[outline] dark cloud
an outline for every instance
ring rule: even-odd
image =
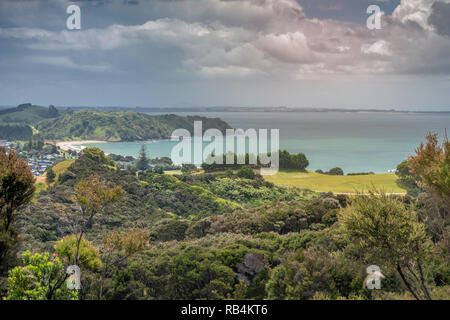
[[[450,67],[449,63],[450,39],[436,35],[435,31],[448,35],[448,0],[440,0],[432,7],[433,0],[383,0],[79,0],[38,0],[32,1],[0,0],[0,95],[5,103],[14,104],[37,97],[48,104],[128,104],[162,106],[181,101],[191,101],[196,104],[254,104],[267,103],[295,105],[300,97],[304,104],[317,104],[320,99],[314,92],[322,83],[345,82],[356,92],[361,88],[361,78],[372,79],[373,93],[388,87],[386,98],[392,101],[414,101],[420,98],[420,89],[403,96],[396,93],[401,81],[388,82],[389,77],[404,77],[418,88],[419,81],[426,87],[431,81],[425,77],[436,77],[441,89],[450,85]],[[364,22],[367,17],[365,10],[370,2],[392,9],[383,17],[382,30],[369,31]],[[65,26],[67,4],[76,2],[81,6],[82,30],[68,31]],[[334,87],[330,92],[330,97],[335,95],[334,106],[343,106],[350,96],[355,99],[355,92],[344,93]],[[440,90],[434,101],[438,104],[450,102],[450,90]],[[309,99],[298,95],[300,85],[308,87]],[[320,10],[320,4],[333,5]],[[365,104],[364,100],[355,100],[355,104]]]
[[[441,35],[448,36],[450,37],[450,3],[446,3],[438,1],[432,4],[432,12],[428,19],[428,23],[436,28],[437,33]]]

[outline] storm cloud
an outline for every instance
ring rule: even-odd
[[[297,95],[295,87],[300,84],[305,88],[317,87],[317,81],[334,85],[337,92],[347,85],[347,100],[351,98],[351,83],[373,82],[374,90],[390,91],[391,104],[401,103],[405,105],[420,100],[404,96],[404,81],[413,82],[412,88],[425,80],[420,78],[426,76],[439,83],[435,88],[449,86],[450,72],[450,1],[416,0],[403,0],[394,6],[391,1],[374,1],[389,8],[391,2],[392,11],[382,13],[382,30],[370,30],[362,23],[368,16],[365,10],[351,19],[342,13],[349,8],[348,1],[316,2],[315,7],[310,0],[167,0],[131,1],[115,0],[75,2],[82,8],[82,30],[76,31],[65,30],[65,9],[71,2],[65,0],[35,1],[15,1],[8,0],[0,2],[0,38],[2,59],[0,81],[8,86],[8,101],[12,101],[16,92],[32,99],[37,86],[35,80],[44,72],[47,86],[55,85],[58,92],[71,92],[75,87],[84,92],[84,98],[76,98],[76,102],[109,104],[126,102],[144,105],[168,105],[183,100],[190,100],[196,104],[261,104],[261,100],[277,104],[277,95],[273,92],[284,92],[278,103],[298,106],[331,103],[333,98],[314,97],[310,89],[307,95]],[[111,93],[120,85],[122,95],[114,99],[109,96],[92,98],[93,91],[85,87],[96,85]],[[433,89],[426,88],[423,101],[433,95],[432,104],[444,107],[449,96],[440,94],[432,95]],[[354,103],[361,105],[364,101],[362,96],[354,95]],[[335,102],[336,106],[349,106],[351,102],[342,100]],[[249,97],[250,92],[260,92],[268,97]],[[317,18],[331,13],[336,11],[336,18]],[[67,104],[60,94],[55,94],[58,101]],[[178,90],[178,96],[174,97],[172,90]],[[373,107],[374,101],[365,105]],[[225,93],[232,92],[232,99]],[[380,99],[378,105],[387,102]],[[11,80],[16,80],[17,88]]]

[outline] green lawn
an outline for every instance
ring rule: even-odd
[[[287,186],[292,186],[309,189],[321,192],[348,193],[365,192],[374,185],[377,189],[382,189],[389,193],[406,193],[406,190],[398,186],[396,182],[398,177],[394,174],[379,174],[371,175],[349,176],[334,176],[321,174],[309,171],[308,172],[290,171],[279,171],[276,175],[263,177],[268,181],[272,182],[278,185]]]
[[[54,166],[53,166],[52,170],[53,170],[56,176],[55,179],[56,182],[57,180],[61,174],[65,173],[72,163],[74,163],[74,160],[66,160],[61,162],[60,162]]]
[[[181,170],[168,170],[163,172],[166,174],[171,175],[180,175],[182,174]]]

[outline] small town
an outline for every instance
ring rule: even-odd
[[[59,162],[70,159],[77,159],[77,154],[74,150],[64,151],[53,144],[43,142],[39,140],[35,141],[31,140],[25,143],[17,141],[13,142],[6,140],[0,140],[0,147],[12,148],[18,151],[19,156],[26,161],[32,172],[35,177],[39,177],[43,176],[45,172]]]

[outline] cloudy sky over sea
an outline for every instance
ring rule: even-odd
[[[364,108],[389,108],[419,110],[450,110],[450,0],[185,0],[91,0],[77,1],[55,0],[0,0],[0,104],[11,105],[27,102],[38,104],[166,107],[171,106],[212,106],[217,105]],[[81,30],[66,30],[66,9],[71,3],[81,7]],[[368,5],[378,5],[383,10],[381,30],[369,30],[366,25]]]

